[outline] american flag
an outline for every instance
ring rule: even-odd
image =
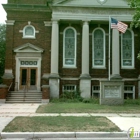
[[[113,18],[111,18],[111,29],[118,29],[118,31],[121,31],[119,32],[125,33],[128,27],[128,25]]]

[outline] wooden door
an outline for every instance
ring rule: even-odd
[[[32,68],[28,67],[30,68],[20,68],[20,88],[21,90],[24,89],[25,86],[27,86],[28,90],[36,90],[37,80],[37,68]]]

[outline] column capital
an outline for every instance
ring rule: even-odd
[[[51,19],[52,23],[54,23],[58,24],[58,23],[60,19]]]
[[[87,20],[82,20],[83,25],[89,25],[90,20],[89,20],[85,19]]]

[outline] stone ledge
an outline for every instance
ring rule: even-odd
[[[2,139],[13,138],[24,138],[29,139],[44,138],[50,138],[48,139],[53,138],[127,138],[127,132],[21,132],[7,133],[3,132],[0,134]]]

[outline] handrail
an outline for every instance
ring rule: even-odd
[[[8,93],[9,92],[11,87],[12,87],[13,83],[12,81],[8,89]]]
[[[24,94],[24,102],[25,100],[26,94],[28,91],[28,82],[27,80],[23,90]]]
[[[9,92],[13,84],[13,83],[18,84],[18,82],[11,82],[10,87],[9,85],[8,92]]]

